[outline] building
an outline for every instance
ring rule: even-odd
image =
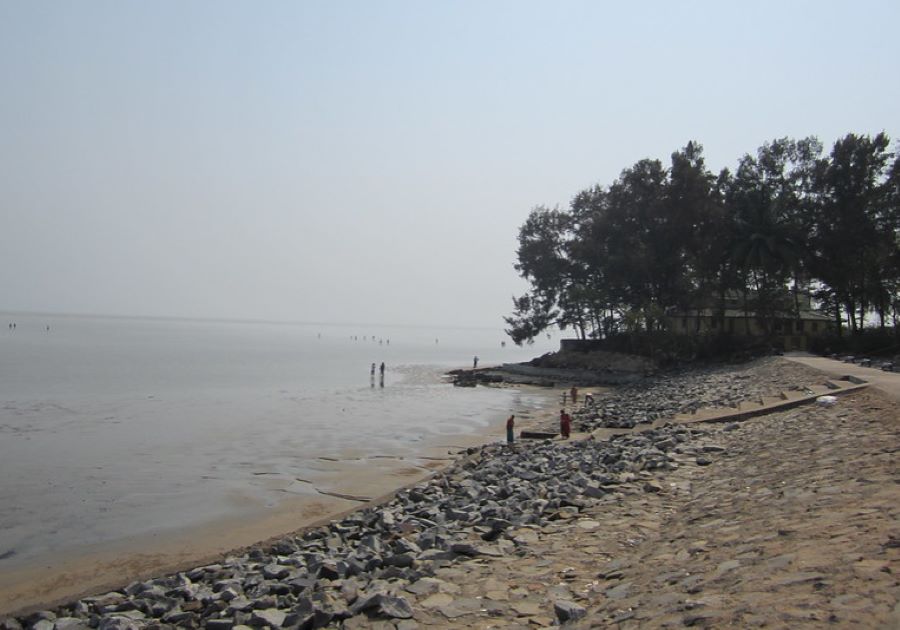
[[[682,311],[670,311],[666,318],[669,330],[679,334],[713,335],[720,334],[748,338],[767,339],[784,350],[807,350],[811,338],[822,336],[834,330],[835,324],[833,319],[812,308],[809,295],[800,295],[796,302],[793,295],[787,296],[763,318],[756,314],[754,307],[744,307],[744,298],[738,294],[728,294],[722,304],[715,307],[708,305]],[[752,304],[756,297],[748,296],[747,303]]]

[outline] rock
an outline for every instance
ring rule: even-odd
[[[404,568],[413,566],[414,558],[409,554],[403,553],[401,554],[395,554],[384,559],[384,564],[387,566],[392,566]]]
[[[418,596],[426,596],[438,592],[441,582],[441,581],[434,578],[424,577],[406,586],[405,590]]]
[[[240,592],[234,588],[228,587],[219,592],[219,596],[223,601],[228,602],[232,601],[240,596]]]
[[[456,554],[472,557],[479,555],[479,550],[473,545],[469,543],[455,543],[451,545],[451,551]]]
[[[591,482],[582,491],[583,495],[592,498],[603,498],[608,492],[608,491],[595,482]]]
[[[554,603],[554,611],[558,620],[561,624],[580,619],[586,615],[586,609],[570,601],[564,600],[559,600]]]
[[[253,603],[245,597],[241,596],[236,598],[229,602],[228,609],[232,611],[244,611],[249,610],[253,607]]]
[[[610,599],[616,600],[617,599],[622,599],[630,595],[632,587],[631,583],[625,582],[627,583],[622,583],[605,591],[605,596]]]
[[[279,580],[287,577],[290,573],[290,568],[276,564],[270,564],[265,566],[264,565],[262,572],[264,577],[269,580]]]
[[[453,597],[444,593],[437,593],[428,597],[424,600],[420,602],[420,605],[425,608],[439,608],[449,604],[453,601]]]
[[[723,574],[729,571],[739,568],[741,564],[740,560],[731,560],[720,563],[717,567],[716,572],[719,575]]]
[[[288,613],[277,609],[271,608],[263,610],[255,610],[251,616],[250,623],[251,627],[263,627],[270,626],[274,628],[281,628]]]
[[[351,613],[355,615],[364,612],[392,618],[408,619],[412,617],[412,608],[406,599],[402,597],[389,595],[382,593],[375,594],[358,600],[351,609]]]
[[[165,623],[174,624],[183,624],[183,622],[187,622],[193,619],[195,615],[191,612],[176,609],[164,615],[162,619]]]
[[[440,613],[448,619],[453,619],[470,614],[479,612],[484,608],[485,604],[483,601],[475,598],[461,598],[453,601],[439,608]]]
[[[518,601],[511,604],[511,608],[520,616],[531,616],[538,615],[542,612],[542,608],[539,603],[532,601]]]
[[[659,493],[664,491],[663,486],[656,480],[649,480],[644,483],[643,488],[644,492],[655,493]]]

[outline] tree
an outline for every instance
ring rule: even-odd
[[[621,330],[640,332],[661,329],[669,313],[716,303],[723,314],[729,292],[743,293],[748,335],[751,312],[770,334],[784,313],[800,311],[800,295],[815,288],[820,302],[832,310],[840,330],[843,310],[854,331],[861,329],[869,312],[877,312],[882,327],[890,316],[896,325],[900,303],[900,159],[888,151],[888,138],[883,134],[872,137],[849,134],[836,142],[829,156],[822,157],[822,144],[815,138],[773,140],[741,158],[734,173],[724,168],[716,178],[705,166],[701,145],[692,141],[672,155],[668,169],[658,160],[644,159],[627,168],[607,187],[596,185],[576,193],[567,210],[535,207],[520,230],[516,269],[531,284],[528,293],[514,299],[514,313],[505,319],[515,343],[526,342],[550,326],[574,327],[582,338],[607,336]]]
[[[889,138],[882,132],[874,137],[849,134],[835,142],[830,156],[818,164],[816,188],[819,200],[812,236],[814,246],[813,273],[824,283],[821,292],[838,308],[842,307],[854,333],[863,329],[867,313],[873,305],[884,310],[890,294],[890,273],[883,272],[892,268],[891,262],[897,251],[896,223],[890,210],[891,186]],[[836,311],[836,317],[840,322],[840,313]]]
[[[763,145],[758,149],[756,157],[746,155],[741,158],[736,174],[725,181],[725,205],[732,218],[729,258],[742,275],[741,287],[745,298],[745,312],[754,312],[767,334],[774,332],[774,321],[786,310],[799,311],[798,294],[805,269],[806,250],[804,241],[810,184],[815,170],[815,160],[822,148],[814,137],[798,141],[782,138]],[[786,303],[787,286],[792,283],[794,290],[793,305]]]

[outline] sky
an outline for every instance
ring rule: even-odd
[[[502,327],[513,297],[528,288],[514,269],[517,231],[535,205],[565,207],[580,189],[613,181],[623,169],[646,157],[664,160],[691,139],[703,144],[708,166],[717,172],[773,138],[817,136],[827,147],[848,132],[900,136],[900,2],[728,2],[428,1],[157,2],[0,0],[0,311],[321,322]]]

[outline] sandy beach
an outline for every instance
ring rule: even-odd
[[[209,524],[150,535],[126,537],[111,543],[81,547],[77,551],[58,554],[40,561],[15,564],[0,572],[0,616],[60,604],[73,599],[165,573],[183,570],[220,559],[229,553],[338,518],[365,505],[383,502],[399,489],[423,480],[451,462],[466,449],[504,439],[506,415],[498,416],[481,430],[433,439],[400,455],[368,456],[363,452],[350,449],[322,458],[316,465],[315,492],[302,496],[288,496],[272,507],[261,506],[253,497],[235,497],[234,516]],[[519,428],[544,425],[553,418],[562,389],[518,387],[545,401],[544,409],[510,410],[519,414]]]
[[[184,627],[231,628],[236,626],[365,628],[468,627],[531,627],[567,623],[574,627],[705,627],[761,625],[768,627],[887,627],[898,622],[900,526],[897,459],[900,427],[895,398],[900,375],[884,384],[847,393],[831,408],[809,403],[734,422],[676,424],[656,422],[630,430],[605,430],[582,440],[474,447],[502,436],[502,418],[469,443],[437,444],[414,459],[370,461],[354,470],[336,472],[332,493],[381,498],[367,504],[327,494],[312,502],[285,503],[269,521],[223,523],[206,531],[202,557],[195,533],[149,554],[107,549],[93,560],[26,574],[3,584],[6,609],[44,610],[0,625],[7,629]],[[689,393],[677,404],[690,407],[697,391],[706,391],[729,414],[730,392],[803,391],[828,378],[828,374],[780,357],[678,377],[656,384],[633,404],[655,398],[669,401],[672,388]],[[518,426],[550,427],[557,412],[557,390],[548,397],[548,407]],[[56,609],[51,604],[89,592],[102,592],[151,575],[125,589]],[[304,527],[310,529],[284,537],[274,535]],[[269,542],[225,553],[267,538]]]

